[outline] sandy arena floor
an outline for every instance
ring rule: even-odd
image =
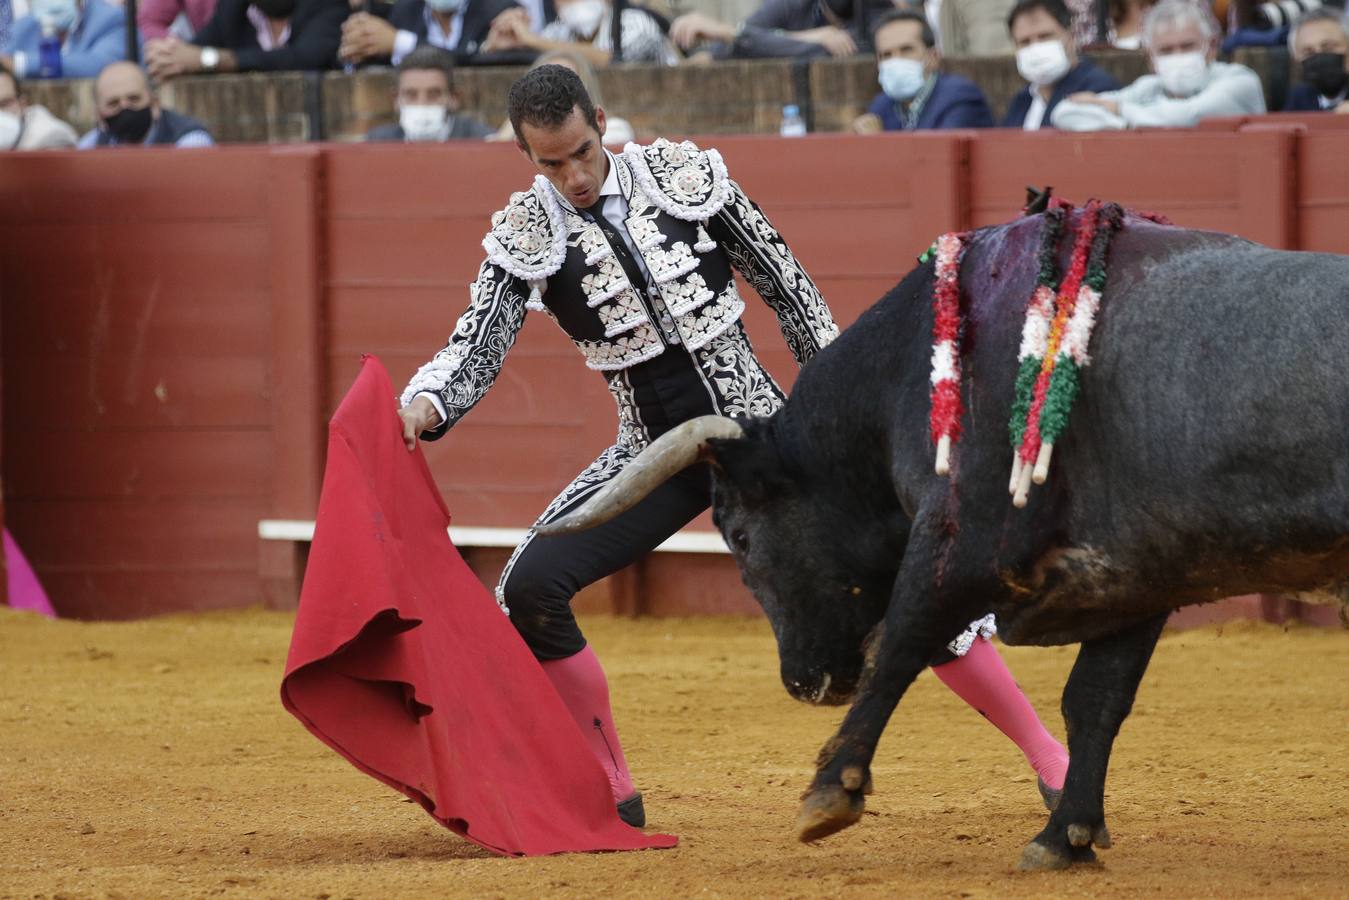
[[[903,702],[877,755],[874,795],[862,823],[813,847],[794,842],[789,831],[816,752],[843,713],[794,704],[777,683],[775,649],[765,622],[737,620],[591,620],[583,623],[611,675],[617,717],[653,826],[681,836],[677,850],[525,859],[498,859],[442,829],[410,802],[359,773],[313,738],[279,706],[277,690],[292,620],[286,614],[250,612],[110,624],[54,622],[0,608],[0,896],[5,897],[275,897],[281,898],[554,897],[716,897],[1349,896],[1349,633],[1243,625],[1166,635],[1118,744],[1106,805],[1115,844],[1100,866],[1056,874],[1017,874],[1015,860],[1044,817],[1030,772],[1009,742],[925,674]],[[1075,651],[1011,648],[1005,652],[1024,687],[1060,735],[1057,696]]]

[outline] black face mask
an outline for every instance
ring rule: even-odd
[[[1345,69],[1346,55],[1341,53],[1318,53],[1308,56],[1302,63],[1302,78],[1323,96],[1336,97],[1349,81],[1349,74]]]
[[[140,109],[124,108],[114,115],[103,120],[104,126],[112,137],[120,144],[139,144],[144,140],[153,122],[153,108],[148,105]]]
[[[254,5],[269,18],[276,19],[289,19],[295,11],[297,0],[254,0]]]

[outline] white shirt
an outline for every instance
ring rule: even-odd
[[[1184,98],[1172,97],[1166,93],[1159,77],[1154,74],[1142,76],[1123,90],[1099,93],[1100,98],[1118,102],[1118,116],[1095,104],[1081,104],[1065,99],[1056,106],[1051,116],[1051,122],[1057,128],[1068,131],[1088,131],[1148,127],[1191,127],[1204,118],[1249,114],[1262,114],[1266,112],[1263,89],[1259,77],[1243,65],[1215,62],[1210,65],[1207,83],[1198,93]]]
[[[1036,86],[1032,85],[1031,90],[1031,103],[1023,123],[1023,130],[1030,131],[1039,130],[1043,123],[1044,117],[1048,104]]]
[[[449,31],[442,29],[437,18],[433,15],[429,6],[423,8],[423,15],[427,28],[426,43],[447,50],[453,50],[457,45],[462,35],[464,16],[467,2],[451,18]],[[391,58],[392,65],[396,65],[417,46],[417,35],[410,31],[400,30],[396,32]]]

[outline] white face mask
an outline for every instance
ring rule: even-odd
[[[912,99],[922,87],[927,78],[921,62],[909,59],[887,59],[879,63],[878,80],[885,94],[893,100],[904,101]]]
[[[441,139],[448,117],[448,109],[442,105],[404,105],[399,108],[399,119],[406,141],[436,141]]]
[[[1047,86],[1056,83],[1072,68],[1064,45],[1061,40],[1049,40],[1031,44],[1016,50],[1016,63],[1019,74],[1028,82],[1036,86]]]
[[[1175,97],[1189,97],[1199,92],[1207,84],[1209,64],[1204,52],[1194,51],[1192,52],[1171,54],[1152,58],[1153,65],[1166,91]]]
[[[427,5],[437,12],[444,14],[451,14],[456,13],[465,5],[465,0],[426,0]]]
[[[22,123],[18,116],[6,111],[0,111],[0,150],[11,150],[15,148],[19,139],[22,129]]]
[[[574,0],[572,2],[559,6],[557,11],[559,19],[576,33],[581,36],[588,37],[595,34],[603,17],[605,8],[603,0]]]
[[[72,27],[79,13],[79,8],[76,0],[32,0],[31,11],[37,21],[45,29],[50,29],[57,32],[66,32]]]

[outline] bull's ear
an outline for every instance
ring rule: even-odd
[[[788,480],[780,458],[771,444],[767,441],[757,437],[727,439],[717,438],[708,440],[709,456],[707,460],[719,470],[723,479],[727,481],[747,499],[758,500],[766,499],[787,486]]]

